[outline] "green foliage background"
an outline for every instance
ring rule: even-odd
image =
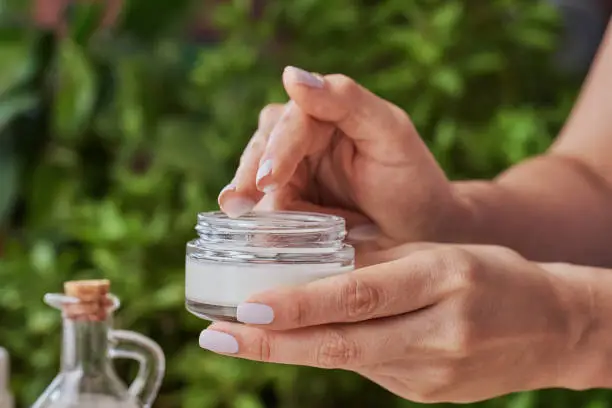
[[[198,349],[196,336],[206,324],[189,315],[183,308],[183,264],[185,243],[192,238],[196,212],[215,208],[217,192],[230,180],[241,150],[255,129],[258,112],[266,103],[285,101],[279,75],[288,63],[321,73],[343,72],[409,111],[423,136],[451,178],[490,177],[519,160],[545,150],[564,121],[576,93],[578,81],[556,75],[550,59],[558,36],[557,15],[542,3],[531,0],[494,0],[479,2],[464,0],[314,0],[270,1],[261,16],[254,19],[250,0],[227,1],[216,7],[186,0],[127,0],[118,27],[93,33],[101,9],[86,2],[74,8],[68,34],[60,40],[45,32],[23,26],[20,14],[28,2],[8,0],[0,4],[0,342],[13,356],[13,387],[22,406],[30,405],[57,372],[60,315],[42,304],[43,294],[60,290],[63,280],[107,276],[124,302],[116,324],[148,334],[162,344],[169,361],[168,372],[157,406],[195,408],[245,408],[408,407],[417,405],[396,398],[354,374],[252,363],[219,357]],[[610,406],[607,392],[571,393],[562,390],[515,395],[472,406],[494,408],[597,408]],[[208,10],[222,40],[208,44],[188,40],[183,27],[194,13],[194,2]]]

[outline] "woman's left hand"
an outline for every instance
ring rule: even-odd
[[[552,387],[577,388],[573,380],[581,375],[580,359],[576,355],[589,312],[589,291],[571,285],[555,265],[536,264],[529,262],[510,250],[501,247],[412,244],[373,255],[369,262],[378,264],[298,287],[281,289],[257,295],[238,308],[238,320],[248,324],[214,323],[200,335],[200,346],[219,353],[259,361],[344,369],[357,372],[402,397],[419,402],[474,402],[513,392]]]

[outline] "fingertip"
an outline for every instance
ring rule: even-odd
[[[218,198],[218,203],[222,211],[231,218],[237,218],[248,213],[248,212],[252,211],[256,204],[256,201],[251,198],[243,196],[237,192],[235,186],[228,186],[222,190]]]
[[[299,85],[304,86],[310,88],[319,89],[323,89],[325,86],[325,80],[323,76],[319,74],[306,71],[306,70],[292,66],[286,66],[283,72],[283,81],[285,85]]]
[[[381,231],[379,227],[373,224],[362,224],[354,227],[348,230],[347,236],[347,240],[357,242],[362,242],[373,241],[381,237]]]
[[[275,317],[274,310],[268,305],[260,303],[244,302],[237,306],[237,320],[245,324],[266,325],[272,323]]]
[[[294,67],[286,67],[283,76],[283,82],[285,89],[292,101],[307,114],[318,120],[326,122],[337,122],[345,118],[349,111],[350,106],[354,103],[351,97],[360,95],[354,91],[360,89],[352,79],[343,75],[335,74],[323,76],[318,74],[308,72],[302,69]]]
[[[237,339],[231,334],[222,331],[212,330],[209,326],[209,328],[201,332],[199,338],[199,346],[204,349],[217,353],[226,354],[234,354],[238,353],[240,348]]]

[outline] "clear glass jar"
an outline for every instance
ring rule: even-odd
[[[354,270],[354,248],[344,242],[346,234],[344,218],[324,214],[297,212],[254,212],[233,220],[221,212],[199,213],[196,229],[199,237],[187,244],[186,267],[186,307],[189,312],[203,319],[214,320],[236,321],[236,307],[254,294],[281,286],[303,284],[315,280]]]

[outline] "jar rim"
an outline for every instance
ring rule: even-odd
[[[199,228],[205,227],[214,229],[218,231],[226,230],[235,233],[246,232],[244,233],[253,232],[273,234],[277,233],[288,234],[302,234],[306,233],[345,232],[345,220],[341,217],[329,214],[309,212],[291,211],[254,211],[237,218],[231,218],[221,211],[199,212],[197,218]]]

